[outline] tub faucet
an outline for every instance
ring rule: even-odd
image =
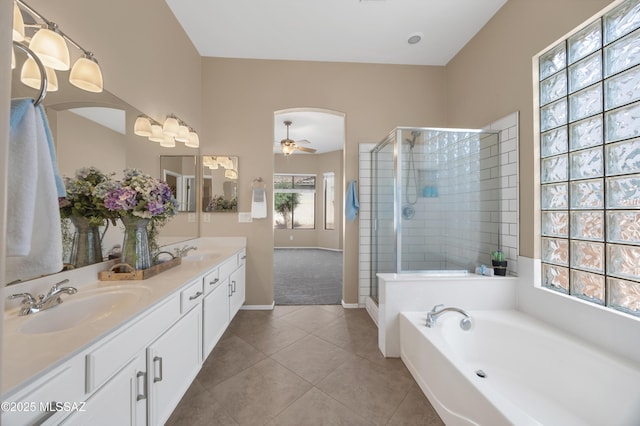
[[[18,315],[23,316],[42,311],[58,305],[62,303],[61,294],[67,294],[71,295],[77,293],[77,289],[71,286],[65,287],[60,287],[60,285],[68,283],[69,279],[66,279],[53,285],[46,295],[41,294],[37,300],[29,293],[23,293],[13,294],[8,297],[10,299],[23,298],[21,308]]]
[[[434,327],[438,318],[442,315],[447,312],[457,312],[463,315],[464,317],[460,322],[460,326],[463,330],[467,331],[471,329],[473,322],[472,318],[463,310],[459,308],[451,307],[445,307],[441,304],[440,304],[433,307],[431,311],[427,313],[426,326],[430,328]]]

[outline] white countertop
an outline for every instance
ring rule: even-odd
[[[140,296],[123,307],[114,306],[106,315],[98,320],[83,322],[69,329],[45,333],[31,334],[20,331],[26,322],[39,315],[55,315],[55,306],[49,310],[25,316],[18,316],[18,302],[5,303],[3,337],[2,382],[2,396],[15,392],[28,384],[40,375],[58,366],[90,346],[109,333],[134,321],[149,309],[165,300],[196,279],[201,279],[203,275],[246,247],[246,238],[202,238],[188,241],[188,245],[198,246],[198,250],[189,252],[194,260],[183,260],[181,264],[146,280],[126,281],[98,281],[97,271],[106,270],[105,264],[95,265],[4,288],[3,295],[5,299],[10,294],[27,291],[33,294],[43,293],[55,283],[67,277],[70,281],[64,285],[76,287],[78,291],[76,295],[62,295],[63,300],[118,286],[131,287],[145,287],[143,291],[137,292]]]

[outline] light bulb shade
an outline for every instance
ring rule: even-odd
[[[13,20],[13,35],[12,37],[13,41],[19,42],[23,41],[25,37],[24,28],[24,22],[22,14],[17,4],[14,1]]]
[[[149,118],[142,116],[138,116],[135,122],[134,127],[134,134],[141,136],[147,137],[151,136],[152,132],[152,127]]]
[[[179,129],[180,124],[176,118],[172,116],[168,116],[165,121],[163,125],[163,133],[168,136],[174,137],[178,135]]]
[[[227,169],[226,171],[225,169],[225,178],[235,180],[238,178],[238,174],[236,170],[231,169]]]
[[[151,135],[149,136],[149,140],[155,142],[163,142],[165,137],[163,133],[162,132],[162,128],[163,127],[158,124],[152,124],[151,127]]]
[[[11,68],[12,70],[15,69],[16,65],[16,61],[15,52],[12,46]]]
[[[190,132],[189,135],[189,141],[185,143],[185,146],[193,148],[198,148],[199,146],[199,138],[196,132]]]
[[[184,125],[180,125],[178,133],[175,137],[176,141],[185,143],[189,142],[189,129],[188,127]]]
[[[54,69],[65,71],[70,69],[70,60],[68,47],[63,37],[54,31],[43,27],[34,34],[28,47],[39,56],[44,65]]]
[[[97,62],[90,56],[85,55],[76,61],[70,73],[69,82],[75,86],[89,92],[100,93],[103,91],[103,79],[101,70]]]
[[[31,58],[27,58],[21,69],[21,82],[29,87],[39,90],[40,89],[41,81],[40,71],[35,61]],[[47,92],[54,92],[58,90],[58,83],[56,74],[54,70],[48,67],[45,67],[47,78]]]
[[[160,145],[161,147],[172,148],[176,146],[175,139],[171,136],[165,134],[162,142],[160,142]]]

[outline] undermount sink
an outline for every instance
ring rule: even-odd
[[[220,256],[218,255],[220,254],[204,252],[199,252],[201,253],[191,253],[186,256],[182,256],[182,261],[201,261],[206,259],[207,260],[212,260]]]
[[[79,292],[75,295],[62,295],[63,303],[48,309],[28,316],[18,331],[28,334],[41,334],[67,330],[80,325],[104,319],[118,312],[126,312],[137,306],[140,301],[150,293],[150,289],[140,286],[117,286],[115,287],[103,288]]]

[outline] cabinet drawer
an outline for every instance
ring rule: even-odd
[[[205,295],[207,295],[221,284],[219,273],[219,269],[217,268],[210,272],[204,277],[203,281],[204,291]]]
[[[219,266],[219,277],[221,281],[225,280],[238,266],[237,261],[237,255],[234,255]]]
[[[86,355],[86,393],[92,392],[100,386],[117,371],[140,350],[144,348],[150,341],[172,325],[180,317],[180,303],[178,295],[174,295],[166,302],[138,320],[133,325],[117,334],[111,338],[107,338],[102,345]]]
[[[84,403],[84,368],[82,356],[79,355],[33,383],[21,392],[3,397],[3,402],[7,407],[3,406],[2,419],[2,425],[57,424],[72,411],[68,410],[53,411],[47,412],[48,407],[55,409],[56,404],[68,404],[69,408],[83,409]]]
[[[194,306],[200,303],[203,297],[203,284],[202,280],[197,280],[191,284],[185,289],[181,291],[180,295],[181,301],[181,311],[183,314],[187,312]]]

